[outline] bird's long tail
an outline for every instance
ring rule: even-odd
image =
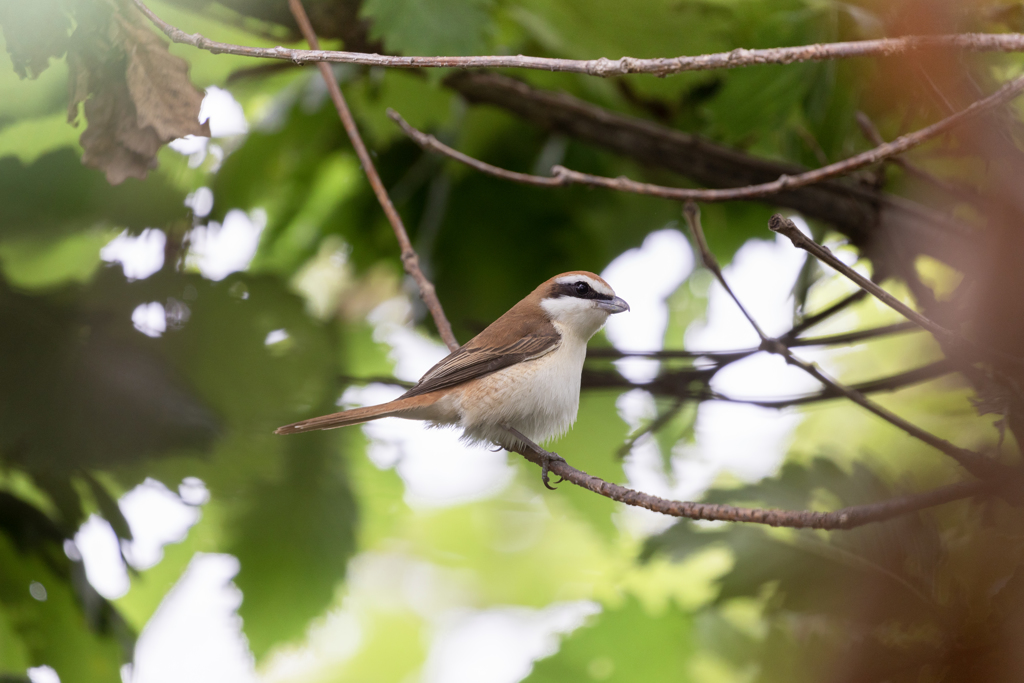
[[[280,427],[273,433],[284,435],[311,431],[332,429],[359,424],[378,419],[391,416],[401,416],[413,409],[419,407],[424,403],[422,395],[416,397],[402,398],[383,404],[347,410],[332,414],[313,418]]]

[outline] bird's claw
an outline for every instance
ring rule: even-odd
[[[542,482],[547,489],[551,490],[555,490],[555,486],[551,485],[549,474],[551,463],[557,461],[566,462],[564,458],[555,453],[550,452],[542,449],[538,449],[540,455],[542,460],[541,465],[542,469],[541,476]],[[557,474],[558,479],[555,484],[563,483],[564,477]]]
[[[565,459],[555,453],[550,452],[542,448],[509,424],[503,424],[502,427],[510,434],[521,442],[526,448],[526,450],[531,450],[540,457],[542,470],[541,475],[542,482],[547,489],[555,491],[555,487],[551,485],[549,474],[552,462],[559,462],[566,463]],[[561,475],[557,475],[559,478],[555,484],[562,483],[565,479]],[[513,448],[509,450],[515,450],[525,455],[525,451],[517,448]]]

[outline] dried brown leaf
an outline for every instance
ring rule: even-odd
[[[208,123],[199,123],[198,116],[203,94],[188,79],[188,62],[168,53],[166,43],[145,24],[134,10],[120,2],[112,2],[107,11],[80,20],[68,50],[69,74],[69,122],[77,119],[79,103],[83,102],[88,127],[79,140],[84,150],[82,164],[103,170],[110,184],[117,184],[129,177],[144,178],[149,171],[157,166],[156,154],[163,144],[187,135],[210,136]]]

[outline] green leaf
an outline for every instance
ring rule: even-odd
[[[669,605],[661,614],[648,614],[636,600],[629,599],[618,609],[607,609],[590,624],[565,637],[558,653],[552,657],[538,661],[524,683],[539,683],[593,680],[611,683],[641,681],[648,683],[684,683],[691,680],[689,665],[695,652],[692,617]]]
[[[12,630],[18,634],[32,666],[49,665],[56,670],[62,681],[69,683],[108,683],[119,680],[119,669],[129,654],[108,629],[95,631],[91,628],[67,576],[61,576],[37,556],[19,553],[5,534],[0,534],[0,606]],[[35,581],[45,589],[45,600],[39,600],[30,594],[29,587]],[[0,670],[7,665],[0,661]]]
[[[7,461],[33,473],[59,478],[80,469],[98,469],[117,464],[134,463],[146,456],[181,448],[201,449],[209,445],[218,427],[215,419],[159,351],[160,341],[149,339],[133,328],[130,315],[138,301],[131,298],[133,290],[118,271],[108,268],[89,294],[94,297],[104,290],[110,297],[96,307],[74,297],[75,292],[61,292],[50,297],[20,295],[5,288],[0,280],[0,315],[7,323],[0,327],[0,375],[4,389],[0,394],[0,450]]]
[[[6,280],[13,286],[23,289],[48,289],[70,283],[85,283],[91,279],[101,264],[100,249],[118,234],[109,230],[88,230],[55,239],[33,237],[18,239],[0,240],[0,268]]]
[[[409,55],[467,55],[484,53],[488,36],[492,29],[492,0],[368,0],[363,6],[362,14],[372,21],[371,36],[375,39],[383,39],[389,51]]]
[[[7,50],[12,59],[14,70],[21,78],[35,78],[49,66],[50,59],[63,56],[68,44],[68,33],[72,23],[58,0],[35,0],[31,2],[13,2],[4,0],[0,5],[0,23],[2,27]]]
[[[251,508],[229,528],[234,540],[227,549],[239,558],[242,567],[235,582],[245,595],[240,610],[250,649],[259,658],[276,643],[296,639],[305,632],[310,621],[322,613],[332,601],[338,584],[344,576],[347,562],[354,550],[355,503],[336,450],[337,439],[333,434],[315,433],[290,438],[287,443],[285,470],[279,480],[263,482],[249,493]]]
[[[16,157],[0,157],[0,206],[4,206],[4,220],[0,222],[0,238],[47,235],[62,235],[98,225],[124,226],[139,231],[147,227],[165,225],[186,218],[188,213],[184,204],[185,192],[170,185],[159,173],[145,182],[132,180],[115,187],[108,185],[101,174],[83,167],[74,150],[64,148],[42,155],[30,164],[25,164]],[[52,191],[59,186],[60,192]]]

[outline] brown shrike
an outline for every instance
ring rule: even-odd
[[[390,416],[427,421],[436,426],[460,426],[469,442],[492,442],[510,450],[539,443],[565,433],[577,419],[581,378],[588,340],[603,326],[609,315],[629,310],[628,306],[601,277],[587,271],[572,271],[547,280],[478,335],[431,368],[417,384],[399,398],[380,405],[352,409],[287,425],[276,430],[277,435],[343,427]],[[521,437],[531,440],[533,444],[522,443]]]

